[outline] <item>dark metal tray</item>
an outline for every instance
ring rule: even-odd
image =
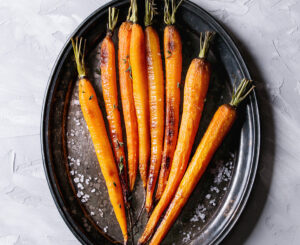
[[[41,137],[44,166],[49,186],[58,209],[66,223],[78,239],[84,244],[109,244],[122,240],[120,229],[115,218],[87,128],[81,113],[78,97],[76,74],[71,43],[67,42],[59,56],[50,77],[44,101],[41,128]],[[240,109],[238,119],[231,131],[216,154],[181,214],[164,241],[165,244],[215,244],[220,242],[234,225],[241,213],[246,203],[254,180],[259,157],[260,135],[259,114],[254,91]],[[213,71],[205,107],[193,149],[194,152],[211,118],[219,105],[228,101],[235,81],[240,81],[242,77],[250,78],[247,68],[236,46],[222,27],[206,12],[198,6],[188,1],[184,1],[178,11],[176,24],[181,34],[183,45],[183,70],[182,77],[183,81],[190,62],[199,53],[199,33],[208,30],[213,30],[218,32],[208,58],[212,64]],[[88,39],[86,63],[89,77],[95,87],[100,105],[104,114],[99,71],[99,45],[106,32],[107,15],[109,6],[117,6],[120,10],[119,23],[125,20],[129,4],[129,1],[112,1],[94,12],[79,26],[72,36],[82,36]],[[136,215],[141,205],[143,198],[143,192],[139,178],[133,196],[133,201]],[[163,26],[163,8],[161,0],[158,7],[160,14],[156,18],[156,26],[162,38]],[[140,236],[147,219],[145,214],[136,230],[135,240]],[[140,4],[140,20],[142,20],[144,4]],[[117,29],[113,37],[117,44]]]

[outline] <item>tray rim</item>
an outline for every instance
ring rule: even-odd
[[[71,34],[63,46],[56,59],[51,70],[44,96],[42,106],[41,116],[40,135],[42,159],[47,182],[54,202],[62,218],[76,238],[83,244],[91,244],[91,243],[84,233],[78,228],[70,215],[64,207],[63,202],[57,187],[53,173],[51,170],[51,161],[49,144],[48,139],[48,133],[49,121],[47,117],[48,108],[51,104],[49,98],[53,93],[55,89],[50,87],[55,83],[57,76],[56,71],[60,69],[61,65],[59,61],[65,58],[70,48],[70,37],[72,37],[83,31],[85,25],[98,15],[99,13],[104,11],[110,6],[116,6],[121,5],[125,2],[129,2],[126,0],[113,0],[96,9],[83,20],[79,25]],[[245,190],[242,194],[238,207],[234,214],[230,218],[224,227],[210,244],[218,244],[227,236],[238,220],[246,205],[254,183],[257,171],[259,160],[261,139],[260,118],[257,100],[255,91],[253,91],[249,97],[250,102],[249,105],[251,110],[254,132],[253,156],[251,160],[251,169],[248,178]],[[191,11],[198,15],[201,13],[208,22],[214,26],[218,31],[223,40],[231,51],[241,69],[240,70],[244,77],[251,79],[250,73],[244,60],[235,42],[225,28],[208,12],[197,4],[190,1],[191,0],[186,0],[181,4],[184,6],[190,11]],[[191,241],[192,244],[197,243],[198,239],[196,237],[195,240]]]

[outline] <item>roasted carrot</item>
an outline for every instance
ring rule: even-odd
[[[166,83],[166,111],[163,154],[155,200],[159,200],[165,188],[174,154],[176,146],[178,134],[180,99],[181,74],[182,70],[182,44],[180,35],[175,26],[175,14],[177,9],[182,1],[181,0],[176,7],[174,0],[172,0],[172,9],[170,14],[168,0],[165,0],[165,7],[164,20],[167,25],[164,30],[164,53],[165,61]]]
[[[80,39],[78,43],[78,38],[74,41],[72,38],[72,43],[77,67],[79,82],[79,100],[82,112],[91,136],[99,164],[107,186],[109,197],[124,238],[124,243],[127,243],[128,239],[126,216],[121,184],[119,177],[119,172],[115,163],[113,154],[107,134],[104,121],[97,99],[96,94],[91,83],[86,76],[84,61],[85,41],[83,50],[81,50],[82,39]]]
[[[114,152],[115,158],[118,164],[119,172],[125,205],[129,205],[128,200],[129,195],[129,191],[127,173],[127,167],[123,139],[121,121],[118,103],[118,96],[116,78],[115,50],[114,44],[112,38],[113,31],[117,22],[118,17],[118,13],[115,8],[109,7],[109,17],[108,30],[106,36],[102,42],[100,52],[100,62],[101,78],[103,95],[109,126],[109,130]]]
[[[129,63],[130,48],[130,44],[132,28],[132,23],[128,21],[122,23],[119,29],[118,36],[119,40],[118,47],[118,56],[119,78],[121,97],[123,112],[125,126],[126,132],[127,145],[128,159],[128,172],[130,191],[132,191],[134,187],[137,173],[138,163],[138,131],[137,120],[134,102],[132,81],[130,64]],[[131,8],[130,7],[128,16],[130,17]]]
[[[175,151],[170,174],[165,190],[160,200],[154,210],[149,220],[143,235],[139,240],[143,245],[149,237],[153,233],[154,229],[162,214],[172,199],[183,176],[186,169],[194,141],[198,128],[202,113],[205,99],[209,84],[211,71],[210,63],[206,59],[210,41],[213,35],[213,32],[206,32],[204,42],[203,42],[201,34],[200,41],[200,52],[199,57],[194,59],[191,63],[186,76],[185,82],[184,93],[183,110],[177,145]]]
[[[132,0],[131,5],[132,11],[130,19],[132,22],[132,30],[130,44],[130,55],[129,57],[130,61],[133,84],[133,94],[137,118],[138,126],[139,148],[139,169],[144,188],[146,188],[148,168],[148,164],[150,153],[150,143],[149,120],[149,110],[148,89],[147,72],[145,56],[145,44],[144,33],[142,27],[137,23],[138,19],[137,13],[137,0]]]
[[[232,126],[236,118],[236,108],[241,101],[246,97],[253,88],[247,89],[251,81],[243,79],[236,92],[233,94],[231,102],[228,104],[221,105],[216,112],[207,129],[196,151],[182,180],[170,205],[162,221],[154,235],[150,243],[151,244],[159,244],[165,236],[178,216],[200,179],[213,156]]]
[[[145,23],[146,57],[148,80],[149,98],[150,120],[151,151],[149,172],[147,184],[146,199],[146,209],[149,213],[152,208],[154,191],[159,172],[162,156],[163,145],[164,129],[164,82],[162,62],[160,49],[159,36],[155,29],[151,26],[154,13],[155,13],[154,4],[152,0],[146,0]]]

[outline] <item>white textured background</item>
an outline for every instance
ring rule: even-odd
[[[40,117],[42,102],[49,74],[56,58],[63,45],[71,33],[89,14],[107,1],[92,0],[0,0],[0,140],[0,244],[78,244],[78,242],[64,223],[57,210],[51,197],[44,173],[40,149]],[[248,65],[252,75],[258,82],[257,94],[259,101],[262,125],[262,143],[260,164],[255,186],[246,209],[237,225],[224,243],[229,244],[284,244],[288,245],[299,244],[300,238],[300,73],[300,0],[195,0],[198,4],[207,10],[222,23],[236,41]]]

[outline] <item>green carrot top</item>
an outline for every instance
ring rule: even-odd
[[[247,80],[249,79],[243,78],[241,82],[237,88],[233,93],[232,98],[229,104],[230,105],[234,107],[237,107],[247,96],[255,87],[253,84],[250,88],[248,87],[252,84],[252,80]]]
[[[169,0],[165,0],[164,11],[164,22],[168,25],[174,25],[175,23],[175,15],[178,8],[181,4],[183,0],[180,0],[176,6],[175,0],[171,0],[171,11],[169,5]]]
[[[215,32],[210,31],[206,31],[205,34],[204,40],[203,41],[202,33],[201,31],[200,38],[200,49],[199,58],[204,59],[206,59],[207,55],[210,45],[210,44],[212,40],[215,35]]]
[[[108,33],[112,33],[114,30],[117,23],[119,12],[119,10],[114,7],[109,7],[108,24]]]
[[[157,14],[157,11],[155,5],[154,0],[146,0],[145,3],[145,14],[144,23],[146,27],[152,25],[152,21],[155,14]]]
[[[72,44],[74,53],[75,59],[76,64],[78,73],[78,77],[81,78],[87,75],[86,74],[84,59],[84,56],[86,44],[86,40],[85,39],[76,37],[75,40],[72,38],[71,39]],[[82,39],[83,41],[83,49],[82,46]],[[79,43],[78,41],[79,38]]]

